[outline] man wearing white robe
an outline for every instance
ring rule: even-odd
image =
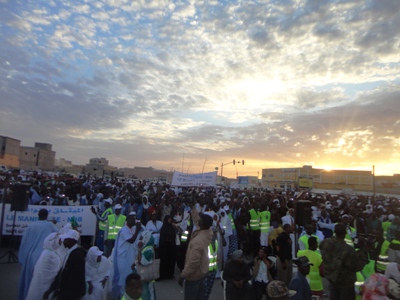
[[[22,265],[22,269],[19,284],[19,289],[18,300],[25,300],[27,295],[30,284],[35,266],[42,252],[43,248],[43,243],[46,237],[51,233],[57,231],[57,230],[53,223],[47,220],[48,215],[48,211],[45,209],[41,209],[38,214],[39,220],[28,226],[23,235],[18,255],[19,257],[19,261]]]
[[[219,213],[221,217],[220,222],[225,233],[224,236],[226,243],[225,247],[224,245],[223,248],[223,256],[224,262],[227,262],[228,260],[229,244],[229,238],[233,233],[232,227],[232,223],[229,217],[226,212],[223,208],[220,208]]]
[[[54,232],[47,236],[43,244],[43,249],[41,254],[35,266],[32,279],[29,288],[27,296],[25,300],[33,300],[42,299],[43,294],[48,290],[51,284],[59,271],[61,267],[62,261],[58,252],[60,245],[60,239],[58,234]]]
[[[131,212],[126,219],[126,223],[121,229],[118,233],[115,244],[113,262],[114,260],[114,273],[112,285],[112,292],[114,298],[120,298],[125,292],[125,280],[128,275],[132,272],[132,266],[137,256],[138,252],[138,246],[140,233],[145,229],[140,222],[136,221],[136,212]]]
[[[281,218],[282,222],[282,227],[286,224],[287,224],[291,225],[292,229],[292,232],[295,232],[297,229],[295,222],[294,215],[294,209],[292,208],[290,208],[285,216]],[[290,237],[292,241],[292,257],[296,257],[296,247],[295,234],[291,232]]]
[[[163,222],[159,220],[157,220],[157,215],[156,211],[153,211],[152,214],[152,220],[149,220],[146,225],[146,230],[151,231],[155,240],[154,243],[158,248],[159,245],[160,235],[160,231],[163,225]]]

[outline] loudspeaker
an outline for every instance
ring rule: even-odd
[[[30,185],[26,184],[15,184],[13,188],[13,194],[11,204],[11,211],[26,211],[28,208],[28,204],[30,196]]]
[[[299,200],[296,205],[295,208],[295,220],[296,224],[300,226],[304,226],[309,223],[310,223],[312,214],[311,205],[311,201],[305,200]]]

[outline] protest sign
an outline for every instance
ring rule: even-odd
[[[217,172],[200,173],[196,174],[189,174],[175,171],[173,175],[171,186],[216,186]]]
[[[29,205],[27,211],[11,211],[11,204],[5,204],[5,209],[3,229],[2,235],[11,235],[14,216],[16,215],[14,235],[22,235],[26,228],[31,224],[38,221],[38,211],[43,208],[49,210],[48,220],[51,221],[55,220],[57,229],[61,229],[66,224],[70,222],[72,217],[75,217],[78,224],[78,229],[81,235],[86,235],[91,236],[95,235],[96,227],[96,216],[91,211],[89,206],[51,206]],[[2,208],[0,205],[0,213]]]

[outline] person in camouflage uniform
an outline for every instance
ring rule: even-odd
[[[345,242],[346,228],[344,224],[338,223],[335,227],[335,236],[324,240],[320,245],[324,268],[324,274],[330,283],[330,300],[355,300],[355,292],[354,285],[356,281],[356,272],[361,271],[368,262],[368,255],[366,251],[362,249],[356,250]]]

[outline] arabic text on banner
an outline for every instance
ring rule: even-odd
[[[171,186],[216,186],[217,172],[200,173],[196,174],[189,174],[175,171],[173,175]]]
[[[17,211],[16,214],[15,228],[14,235],[22,235],[27,227],[34,222],[38,221],[38,211],[43,208],[49,210],[48,220],[50,221],[54,219],[57,221],[56,228],[61,229],[66,224],[70,222],[72,217],[75,217],[78,224],[78,229],[81,235],[86,235],[91,236],[95,235],[96,227],[96,216],[91,211],[89,206],[47,206],[29,205],[28,210],[23,212]],[[4,221],[2,234],[7,235],[11,235],[14,216],[15,212],[10,210],[12,204],[5,204],[5,210]],[[0,213],[1,211],[1,205],[0,207]]]

